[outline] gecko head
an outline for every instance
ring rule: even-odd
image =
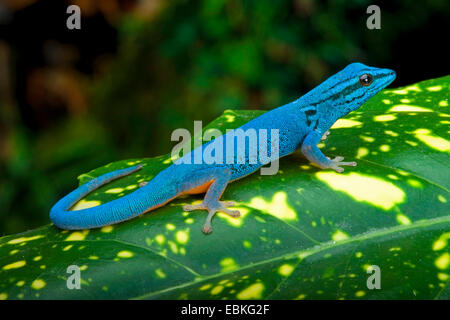
[[[394,71],[389,69],[370,67],[360,63],[352,63],[335,75],[334,81],[336,84],[333,89],[336,93],[335,98],[336,107],[342,108],[342,116],[350,112],[359,108],[362,104],[390,84],[395,79],[396,75]]]

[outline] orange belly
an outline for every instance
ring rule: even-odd
[[[213,182],[215,180],[211,180],[200,186],[195,187],[186,191],[182,193],[184,194],[194,194],[205,193]]]

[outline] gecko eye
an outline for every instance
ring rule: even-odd
[[[372,75],[368,74],[362,74],[364,75],[360,76],[359,81],[362,86],[368,86],[373,82],[373,78]]]

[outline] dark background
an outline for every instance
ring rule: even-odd
[[[449,74],[448,34],[449,30],[450,2],[446,0],[418,1],[385,1],[345,0],[336,1],[290,0],[232,0],[172,1],[162,0],[135,1],[105,0],[100,1],[2,0],[0,4],[0,235],[19,232],[48,223],[48,212],[54,202],[77,186],[77,176],[109,162],[129,158],[149,157],[171,152],[170,134],[174,129],[182,127],[192,130],[194,120],[203,120],[205,125],[227,109],[270,109],[297,98],[349,63],[359,61],[372,66],[393,68],[397,73],[396,87]],[[366,25],[366,7],[375,3],[381,7],[381,30],[367,30]],[[82,13],[81,30],[66,29],[67,7],[70,3],[79,5]]]

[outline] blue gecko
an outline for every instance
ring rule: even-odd
[[[140,165],[107,173],[86,183],[59,200],[50,210],[50,219],[57,227],[71,230],[95,228],[124,221],[155,209],[182,195],[206,193],[202,204],[186,205],[182,209],[186,211],[199,210],[207,210],[208,214],[202,230],[206,235],[212,231],[211,220],[216,212],[222,212],[234,217],[240,217],[239,211],[227,208],[235,204],[231,201],[219,201],[228,183],[251,174],[267,163],[260,161],[249,161],[249,147],[245,144],[245,160],[238,161],[235,148],[233,155],[235,161],[225,161],[227,150],[225,146],[222,153],[223,161],[209,164],[192,162],[196,149],[188,153],[159,173],[151,180],[141,187],[128,195],[98,206],[70,212],[71,207],[95,189],[111,181],[137,171],[143,166]],[[343,162],[344,157],[327,158],[316,145],[328,135],[330,127],[340,118],[357,109],[366,101],[392,82],[396,76],[393,70],[370,67],[360,63],[352,63],[295,101],[274,109],[252,120],[240,127],[244,131],[251,129],[279,129],[278,157],[286,156],[299,148],[308,160],[322,169],[332,169],[338,172],[344,172],[343,166],[356,166],[356,162]],[[271,138],[264,140],[267,148],[271,150]],[[197,148],[202,152],[213,140]]]

